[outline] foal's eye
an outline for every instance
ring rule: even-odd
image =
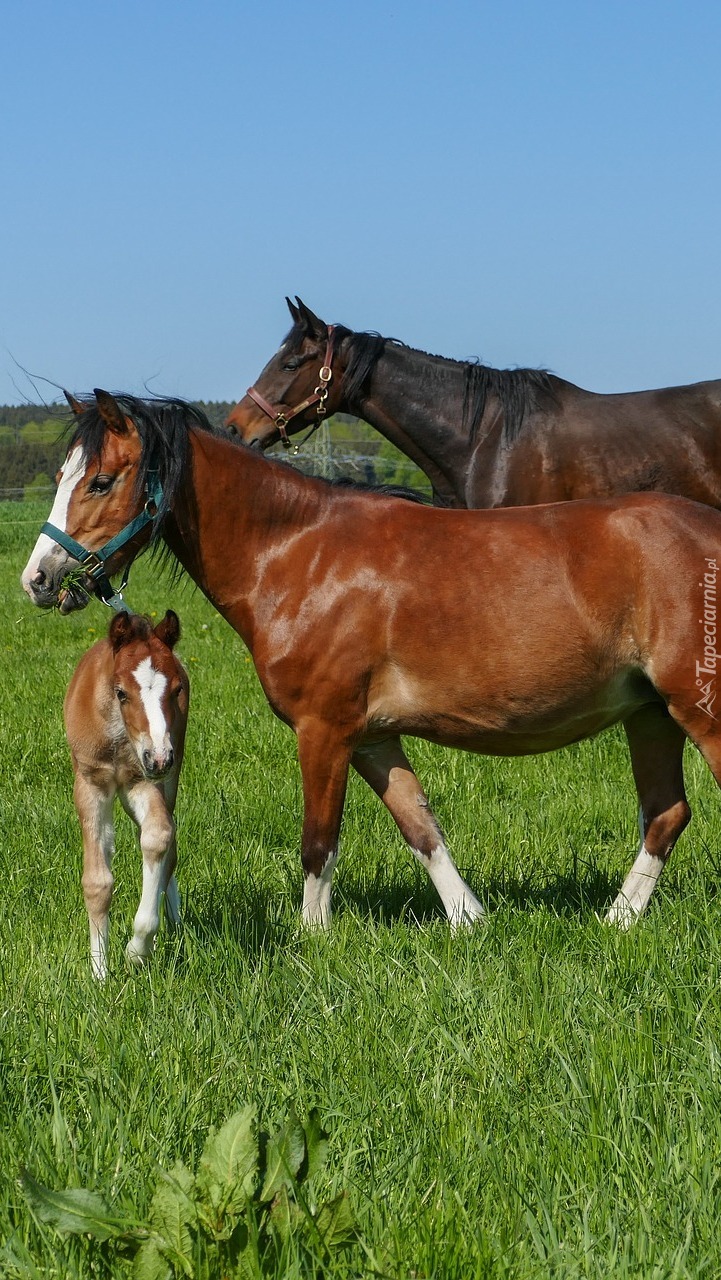
[[[113,475],[99,473],[91,482],[87,490],[91,493],[100,494],[106,494],[111,488],[115,480]]]
[[[116,697],[121,704],[122,704],[128,701],[128,693],[123,689],[118,686],[115,690]]]

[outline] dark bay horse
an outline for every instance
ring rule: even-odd
[[[294,323],[279,349],[226,421],[246,443],[265,447],[293,433],[311,429],[322,417],[341,411],[363,418],[408,456],[429,476],[437,505],[478,508],[529,505],[573,499],[611,497],[641,490],[678,494],[717,507],[721,506],[721,380],[625,394],[593,394],[545,371],[524,369],[504,370],[432,356],[376,335],[324,324],[299,299],[297,307],[287,299]]]
[[[306,921],[326,925],[348,773],[351,764],[379,795],[435,885],[452,924],[481,915],[481,905],[455,869],[436,820],[401,745],[401,734],[482,753],[518,755],[554,750],[623,722],[641,809],[642,845],[608,917],[626,927],[643,911],[672,848],[690,818],[681,767],[685,739],[691,737],[721,784],[721,728],[714,711],[717,688],[717,581],[721,559],[721,514],[688,500],[655,494],[493,511],[446,511],[310,479],[213,430],[198,411],[180,401],[148,402],[98,391],[80,411],[52,511],[21,578],[34,603],[68,612],[87,602],[87,593],[65,575],[83,558],[90,591],[99,560],[108,574],[116,572],[151,539],[165,545],[249,648],[271,708],[296,734],[304,797],[302,860],[305,877],[303,911]]]

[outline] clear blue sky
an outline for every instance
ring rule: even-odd
[[[10,358],[81,393],[94,386],[236,400],[278,344],[289,323],[283,297],[297,293],[325,319],[394,336],[426,350],[495,364],[543,366],[595,390],[621,390],[721,376],[721,5],[708,3],[531,0],[484,3],[393,0],[356,3],[201,0],[7,0],[3,8],[0,107],[2,194],[0,198],[0,403],[35,395]]]

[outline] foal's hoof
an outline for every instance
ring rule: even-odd
[[[132,966],[139,969],[143,967],[152,953],[152,948],[141,948],[132,938],[127,945],[125,953],[128,961]]]
[[[450,928],[452,933],[468,930],[480,922],[485,924],[485,913],[482,906],[475,898],[471,899],[466,898],[449,917]]]
[[[620,894],[606,914],[604,922],[622,932],[627,932],[636,924],[639,918],[639,914],[627,899]]]

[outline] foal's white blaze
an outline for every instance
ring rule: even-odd
[[[469,924],[483,916],[483,907],[460,875],[445,845],[441,843],[427,855],[415,849],[412,851],[427,871],[434,886],[440,897],[452,928]]]
[[[166,751],[168,743],[168,728],[162,706],[162,698],[167,685],[167,679],[165,675],[154,668],[151,657],[147,657],[139,665],[133,674],[140,690],[142,704],[145,711],[151,743],[155,752],[161,754]]]
[[[337,851],[330,852],[319,876],[310,873],[305,880],[302,913],[303,922],[311,927],[327,928],[330,924],[331,914],[331,895],[332,877],[337,858]]]
[[[61,476],[52,509],[47,521],[65,532],[68,510],[72,495],[85,470],[84,452],[81,446],[76,446],[66,459],[61,470]],[[42,560],[50,551],[57,550],[57,544],[47,534],[40,534],[22,576],[22,587],[32,596],[29,585],[36,575]]]
[[[650,854],[643,843],[631,870],[625,880],[620,892],[608,912],[607,921],[627,930],[638,918],[646,908],[665,864],[663,859]]]

